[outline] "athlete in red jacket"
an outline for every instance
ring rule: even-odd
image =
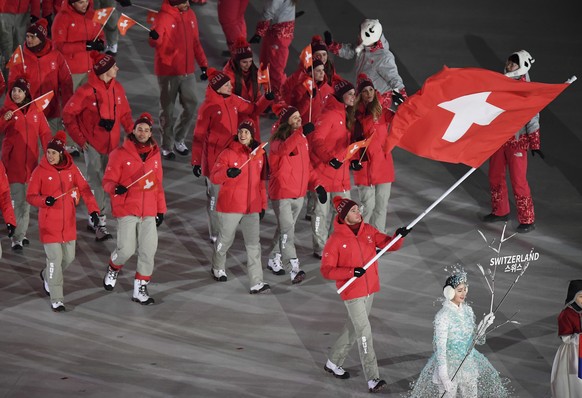
[[[76,220],[76,207],[82,197],[84,201],[91,218],[98,219],[98,206],[88,184],[68,153],[64,150],[66,137],[64,131],[59,131],[48,144],[46,154],[41,160],[40,164],[34,171],[31,176],[26,199],[31,205],[39,208],[38,217],[38,222],[40,233],[40,239],[43,244],[46,255],[46,267],[41,273],[45,294],[50,295],[52,311],[60,312],[65,311],[63,289],[63,272],[75,258],[75,249],[77,233]]]
[[[149,43],[155,50],[154,66],[160,90],[160,121],[162,132],[161,148],[163,156],[168,159],[175,158],[174,150],[183,155],[187,155],[189,151],[184,142],[186,135],[192,127],[195,117],[196,105],[195,88],[196,80],[194,74],[196,62],[200,67],[202,73],[200,77],[203,81],[208,78],[206,72],[208,63],[200,41],[197,19],[187,0],[163,0],[161,8],[152,27]],[[179,94],[183,111],[177,118],[179,123],[174,127],[174,104]]]
[[[374,294],[380,290],[377,261],[366,270],[363,266],[376,255],[376,248],[383,248],[394,238],[380,232],[369,224],[364,223],[358,205],[350,199],[337,196],[332,200],[337,213],[334,223],[334,229],[325,246],[321,266],[321,272],[324,278],[336,281],[337,288],[341,287],[353,277],[358,278],[341,293],[349,317],[339,337],[331,349],[324,369],[338,378],[345,379],[350,377],[349,373],[343,370],[342,366],[353,344],[357,341],[361,361],[370,392],[377,392],[386,387],[386,382],[379,379],[378,365],[374,349],[371,328],[368,316],[371,310]],[[409,231],[404,227],[398,229],[395,234],[404,237]],[[395,251],[401,247],[403,240],[401,239],[388,250]]]
[[[333,96],[328,96],[324,109],[317,119],[314,133],[309,136],[311,162],[315,173],[320,177],[320,183],[328,193],[327,203],[323,204],[315,201],[314,214],[311,220],[313,236],[313,248],[315,257],[320,258],[324,246],[329,234],[333,220],[332,213],[331,197],[338,195],[349,197],[351,186],[349,170],[349,162],[344,162],[347,150],[351,140],[351,133],[348,129],[348,107],[354,106],[355,96],[355,90],[352,84],[344,80],[335,82]]]
[[[259,143],[254,140],[254,127],[253,122],[249,120],[240,124],[236,137],[225,150],[221,152],[212,171],[210,179],[214,184],[221,185],[217,203],[218,235],[212,259],[212,274],[216,281],[224,282],[228,279],[225,270],[226,254],[233,242],[238,225],[241,225],[247,256],[247,266],[250,282],[250,294],[265,293],[271,291],[269,285],[263,282],[263,272],[261,262],[260,232],[259,221],[263,216],[267,206],[266,189],[266,157],[259,147]]]
[[[353,110],[355,112],[356,122],[354,126],[353,137],[354,142],[367,140],[367,146],[363,149],[356,151],[350,162],[350,167],[353,172],[354,182],[357,187],[361,203],[364,222],[369,223],[381,232],[385,232],[387,208],[391,190],[391,184],[394,180],[394,167],[391,152],[387,150],[386,143],[388,135],[388,126],[395,112],[382,106],[382,99],[380,94],[375,90],[372,81],[362,74],[358,77],[357,96]]]
[[[38,164],[39,152],[39,137],[43,148],[53,136],[43,114],[31,100],[30,86],[24,78],[18,78],[12,84],[9,95],[5,100],[4,106],[0,111],[0,134],[4,134],[2,145],[2,160],[7,172],[17,223],[17,227],[12,240],[12,250],[22,250],[24,245],[28,244],[26,233],[28,228],[30,207],[26,200],[27,185],[32,172]]]
[[[105,209],[105,196],[102,185],[102,180],[108,159],[108,155],[120,144],[120,130],[122,124],[126,132],[131,132],[133,127],[131,111],[125,92],[122,86],[116,79],[118,69],[113,56],[93,52],[94,64],[87,83],[78,88],[66,105],[63,111],[63,122],[73,140],[83,149],[85,158],[87,179],[93,190],[101,212]],[[106,228],[106,219],[103,215],[98,226],[89,222],[88,228],[95,231],[96,241],[102,241],[113,238]]]
[[[26,30],[29,24],[40,18],[40,0],[0,0],[0,57],[2,57],[4,62],[0,68],[6,76],[5,64],[18,46],[24,41]]]
[[[11,238],[15,232],[16,222],[16,218],[14,212],[10,195],[10,189],[7,175],[4,166],[2,162],[0,162],[0,210],[7,227],[8,237]],[[0,245],[0,259],[2,256],[2,250]]]
[[[163,177],[162,162],[159,147],[152,137],[153,117],[145,112],[136,120],[133,132],[127,136],[122,146],[114,150],[111,154],[103,180],[103,188],[111,196],[112,214],[118,219],[117,246],[110,256],[109,267],[103,282],[106,290],[111,291],[115,286],[118,273],[130,257],[137,253],[137,268],[134,281],[133,301],[146,305],[154,303],[154,299],[149,296],[147,287],[154,269],[154,259],[158,243],[157,229],[162,223],[167,210],[163,185]]]
[[[265,97],[274,98],[268,94],[260,98],[256,103],[252,103],[232,94],[232,85],[229,76],[225,73],[211,69],[209,86],[206,91],[206,97],[198,112],[197,122],[193,133],[192,156],[193,173],[197,177],[203,175],[207,177],[206,183],[207,191],[210,240],[215,242],[217,234],[217,223],[215,211],[216,200],[220,186],[211,182],[209,177],[218,155],[228,144],[233,138],[232,132],[237,130],[240,115],[252,115],[258,109],[264,109],[269,102]]]

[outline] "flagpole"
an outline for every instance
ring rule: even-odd
[[[253,154],[257,155],[256,154],[259,149],[264,149],[268,144],[268,142],[265,143],[259,146],[252,151],[250,155],[254,155]],[[240,169],[241,169],[253,158],[250,156],[249,157],[239,168]]]
[[[435,207],[442,201],[455,189],[477,169],[473,167],[436,200],[422,213],[405,228],[411,229]],[[380,257],[401,238],[400,233],[390,241],[388,245],[375,255],[363,268],[367,269]],[[347,281],[341,288],[337,290],[337,293],[340,294],[350,285],[357,279],[357,277],[353,277]]]
[[[139,181],[141,180],[153,172],[153,169],[147,172],[143,175],[132,182],[128,185],[125,187],[128,189]],[[118,196],[119,195],[115,194],[114,197]]]
[[[20,52],[22,59],[23,67],[23,71],[26,72],[26,66],[24,57],[24,53],[22,47],[22,45],[19,45]]]
[[[93,41],[97,40],[98,37],[103,30],[105,25],[108,21],[112,15],[116,10],[115,8],[114,8],[107,18],[105,22],[102,24],[100,29],[97,34],[93,40]],[[96,9],[95,11],[97,11]]]
[[[157,13],[158,11],[148,8],[144,6],[139,5],[134,3],[131,4],[131,5],[137,8],[143,9],[151,12],[155,12]]]
[[[14,110],[11,112],[13,113],[26,107],[27,106],[28,106],[40,99],[45,95],[51,92],[53,92],[53,90],[50,91],[32,100],[26,104],[25,104]]]
[[[60,198],[66,195],[76,189],[78,188],[76,186],[72,188],[63,193],[62,194],[55,197],[54,198],[55,200]]]
[[[150,32],[151,30],[135,20],[134,19],[135,24],[139,25],[141,27],[147,31]]]
[[[310,97],[309,106],[309,122],[313,121],[312,120],[312,108],[313,92],[314,88],[315,90],[316,82],[314,76],[314,68],[312,63],[311,73],[312,77],[312,92],[309,93]]]

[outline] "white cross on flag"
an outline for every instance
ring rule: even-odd
[[[108,7],[106,8],[98,9],[94,11],[94,14],[92,19],[93,21],[102,25],[106,24],[110,16],[115,9],[114,7]]]
[[[308,44],[302,51],[300,55],[300,59],[304,68],[305,70],[313,65],[312,49],[311,44]]]
[[[564,90],[569,84],[551,84],[527,82],[511,79],[498,72],[477,68],[445,68],[427,79],[420,91],[412,96],[399,106],[391,125],[386,146],[390,149],[397,146],[420,156],[440,161],[465,164],[477,168],[540,111]]]
[[[15,50],[14,52],[6,64],[6,68],[10,68],[15,65],[21,64],[24,62],[23,55],[22,47],[20,44]]]
[[[39,111],[42,112],[49,104],[54,95],[54,93],[52,90],[35,99],[34,100],[35,103]]]
[[[151,173],[150,174],[139,180],[138,184],[141,189],[145,191],[152,190],[156,185],[156,181],[155,174]]]
[[[80,192],[78,188],[79,187],[73,187],[70,194],[74,201],[76,207],[80,202]]]
[[[130,28],[136,24],[136,21],[131,18],[128,16],[122,13],[118,21],[117,25],[121,35],[126,35],[127,32],[129,28]]]

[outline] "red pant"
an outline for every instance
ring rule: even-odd
[[[534,223],[535,219],[534,208],[529,185],[527,181],[527,150],[522,150],[514,148],[508,145],[504,145],[491,156],[489,163],[489,178],[492,206],[492,214],[502,216],[510,212],[508,193],[506,182],[506,168],[509,168],[510,179],[515,199],[517,210],[518,220],[520,224],[529,224]]]
[[[241,37],[247,40],[247,29],[245,19],[245,12],[249,2],[249,0],[219,0],[217,9],[218,11],[218,18],[225,36],[228,47],[232,54],[233,50],[233,45],[235,41]]]
[[[280,88],[286,79],[285,69],[289,54],[289,47],[292,41],[293,37],[276,37],[273,35],[271,30],[269,30],[263,39],[260,52],[260,61],[264,67],[268,64],[270,64],[269,69],[271,85],[271,89],[277,96],[280,92]]]

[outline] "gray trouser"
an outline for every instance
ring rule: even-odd
[[[0,54],[2,57],[2,63],[1,67],[6,77],[5,65],[8,61],[17,47],[25,41],[26,32],[29,26],[30,15],[27,11],[27,13],[20,14],[0,13]]]
[[[158,81],[160,93],[160,110],[159,114],[161,130],[161,145],[164,150],[173,150],[174,142],[180,142],[184,140],[187,133],[191,133],[194,125],[196,108],[195,85],[196,80],[194,73],[189,75],[173,76],[158,76]],[[180,103],[183,109],[178,119],[178,122],[174,129],[175,120],[174,116],[175,102],[178,95]]]
[[[226,258],[226,254],[233,242],[238,224],[240,224],[247,254],[247,266],[250,283],[250,288],[263,281],[263,272],[261,262],[260,232],[259,213],[244,214],[236,213],[227,213],[217,212],[219,227],[218,239],[215,244],[215,248],[212,259],[212,268],[219,270],[225,270]]]
[[[276,200],[272,200],[272,204],[277,220],[277,228],[272,242],[273,248],[271,252],[271,258],[276,253],[281,253],[284,266],[290,270],[291,266],[289,260],[297,257],[295,245],[294,241],[295,225],[304,202],[304,197],[299,198]]]
[[[94,195],[101,214],[105,211],[105,202],[106,198],[102,183],[103,177],[108,161],[108,155],[101,154],[91,146],[89,145],[84,151],[84,155],[86,167],[86,173],[85,175],[88,183]]]
[[[106,39],[106,45],[112,45],[117,44],[119,39],[119,33],[117,25],[121,11],[122,10],[117,10],[118,12],[114,11],[111,15],[109,19],[104,28]],[[115,7],[115,0],[94,0],[94,8],[95,10],[108,7]]]
[[[362,209],[362,217],[364,222],[372,225],[380,232],[385,233],[388,201],[391,193],[391,183],[386,183],[370,186],[357,186],[359,194]]]
[[[317,200],[317,196],[315,192],[309,191],[307,191],[306,198],[306,216],[313,216],[314,212],[315,202]]]
[[[158,242],[157,228],[155,222],[155,217],[146,217],[142,218],[134,216],[126,216],[117,219],[117,246],[111,255],[110,260],[115,266],[120,268],[125,264],[127,260],[137,252],[137,258],[136,279],[145,279],[138,276],[149,278],[153,274],[154,264],[154,258],[157,250]]]
[[[46,267],[43,272],[43,278],[48,283],[50,295],[50,299],[52,303],[60,302],[64,302],[63,285],[64,281],[63,274],[64,270],[71,264],[75,257],[76,240],[60,243],[50,243],[44,244],[44,248],[46,255]]]
[[[209,232],[210,238],[217,238],[219,229],[216,207],[218,196],[221,185],[212,183],[209,178],[206,178],[207,211],[208,217]]]
[[[74,93],[77,89],[77,88],[84,84],[88,81],[88,74],[86,71],[85,73],[75,74],[71,74],[73,85],[73,91]]]
[[[354,342],[357,342],[361,361],[366,379],[369,380],[379,378],[377,361],[373,346],[371,327],[369,320],[369,314],[371,310],[373,301],[373,293],[372,295],[344,301],[344,303],[347,309],[349,318],[344,326],[340,335],[330,350],[329,357],[330,361],[338,366],[342,366]]]
[[[26,234],[29,224],[29,220],[30,206],[26,199],[27,188],[28,184],[12,183],[14,184],[10,184],[10,191],[17,225],[16,226],[15,232],[12,238],[13,241],[22,241]]]
[[[321,255],[326,242],[333,229],[333,220],[336,214],[333,204],[333,198],[338,195],[345,198],[351,198],[349,190],[345,192],[327,192],[327,201],[323,204],[318,201],[320,200],[315,200],[314,213],[311,219],[313,248],[314,253]]]

